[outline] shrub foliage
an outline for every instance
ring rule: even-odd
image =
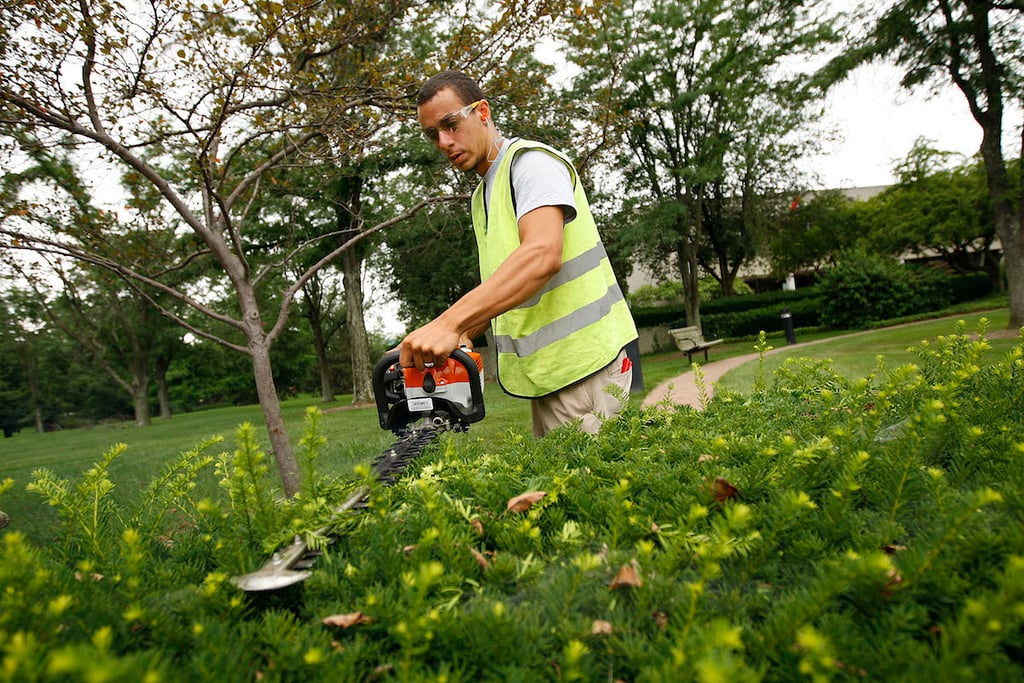
[[[952,301],[952,287],[947,275],[937,270],[925,267],[902,266],[884,257],[862,254],[848,254],[840,263],[822,275],[818,285],[821,296],[821,323],[826,326],[841,329],[857,329],[873,323],[914,313],[941,309]]]
[[[282,594],[254,597],[237,592],[228,577],[253,569],[265,556],[264,542],[320,526],[328,500],[337,500],[344,487],[315,474],[317,414],[307,422],[307,483],[298,499],[282,502],[259,476],[261,461],[241,429],[236,456],[204,456],[211,443],[190,451],[132,504],[114,505],[106,469],[116,448],[74,484],[42,470],[30,485],[61,512],[65,527],[43,548],[8,530],[0,543],[0,680],[445,681],[585,680],[670,681],[1016,680],[1024,659],[1024,342],[1002,358],[986,359],[987,341],[957,330],[917,349],[917,362],[853,380],[837,375],[825,361],[793,361],[745,395],[718,392],[703,410],[633,407],[594,438],[567,427],[539,441],[515,433],[486,442],[467,434],[446,436],[418,461],[418,470],[391,487],[374,489],[369,510],[352,519],[307,582]],[[218,491],[216,499],[194,499],[197,489]],[[221,486],[194,486],[208,476]]]

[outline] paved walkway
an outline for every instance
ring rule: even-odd
[[[678,376],[665,381],[654,388],[644,399],[642,406],[655,405],[667,399],[673,405],[687,405],[701,410],[700,394],[695,382],[694,373],[690,370]],[[709,361],[700,366],[704,377],[705,393],[708,400],[713,396],[715,383],[727,372],[747,362],[758,358],[758,353],[734,357],[722,360]]]

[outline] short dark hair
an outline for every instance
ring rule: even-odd
[[[421,106],[432,99],[438,93],[445,89],[452,89],[463,104],[468,104],[485,98],[483,91],[474,79],[462,72],[449,70],[438,73],[428,79],[420,88],[417,98],[417,106]]]

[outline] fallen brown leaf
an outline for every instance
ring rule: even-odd
[[[356,612],[345,614],[337,614],[326,617],[322,620],[324,625],[336,627],[347,628],[360,624],[372,623],[374,619],[365,615],[361,612]]]
[[[479,564],[482,569],[487,570],[491,567],[490,563],[485,556],[474,548],[470,548],[470,552],[475,560]]]
[[[639,565],[635,560],[631,560],[630,564],[622,566],[618,571],[609,585],[609,590],[615,590],[626,587],[640,587],[644,584],[639,573]]]
[[[479,537],[483,537],[485,534],[484,526],[483,525],[479,518],[475,518],[470,521],[470,526]]]
[[[711,485],[711,492],[715,501],[721,504],[737,497],[738,493],[738,489],[730,482],[724,478],[719,476],[714,481]]]
[[[507,504],[507,511],[514,512],[524,512],[528,510],[537,502],[547,495],[545,491],[533,491],[518,495],[510,499]]]

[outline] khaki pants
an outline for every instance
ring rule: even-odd
[[[624,407],[619,398],[605,390],[611,386],[619,387],[622,396],[629,396],[632,380],[632,365],[623,349],[615,360],[603,369],[582,380],[548,396],[531,400],[533,435],[540,437],[550,430],[579,418],[581,431],[596,434],[604,420],[616,416]]]

